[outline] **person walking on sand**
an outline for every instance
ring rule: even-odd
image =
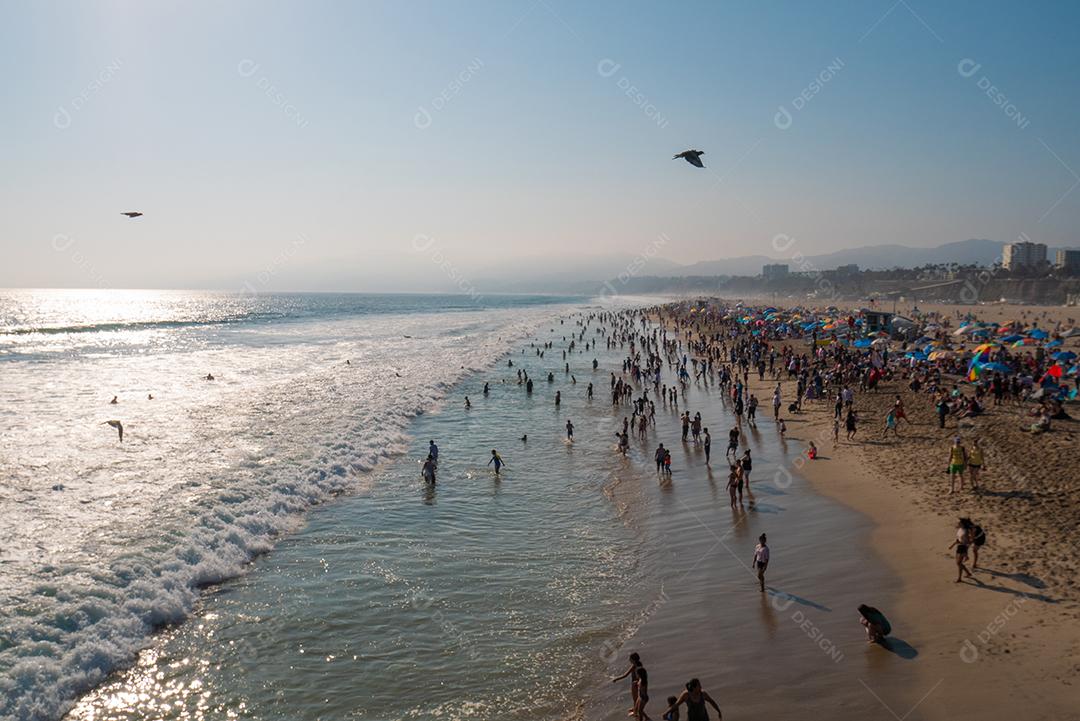
[[[955,547],[955,557],[957,568],[957,576],[956,583],[960,583],[964,576],[971,578],[972,574],[965,564],[968,558],[968,549],[971,543],[971,532],[968,526],[964,522],[965,519],[959,519],[956,528],[956,538],[949,547],[950,551]]]
[[[706,702],[716,710],[718,719],[722,720],[722,713],[718,705],[708,693],[703,690],[699,680],[695,677],[685,684],[686,689],[667,710],[668,714],[674,712],[677,719],[677,711],[679,706],[685,703],[687,707],[687,721],[710,721],[706,706]]]
[[[732,427],[729,433],[729,444],[726,453],[726,457],[730,458],[733,457],[737,457],[737,453],[738,449],[740,432],[738,427]]]
[[[984,459],[978,438],[973,438],[971,447],[967,449],[967,469],[969,473],[972,489],[977,491],[978,487],[979,476],[984,463]]]
[[[760,592],[765,592],[765,574],[770,558],[770,551],[766,541],[766,534],[762,533],[759,537],[759,541],[754,551],[753,560],[753,567],[756,571],[760,586]]]
[[[846,436],[847,440],[850,441],[854,439],[857,431],[857,417],[853,408],[849,407],[845,418]]]
[[[964,490],[964,480],[963,476],[967,463],[968,459],[966,451],[961,442],[961,436],[956,436],[950,450],[948,471],[950,479],[950,494],[955,492],[956,480],[959,479],[959,486],[960,490]]]
[[[494,464],[494,471],[496,476],[500,475],[501,468],[506,464],[498,453],[496,449],[492,449],[490,458],[488,464],[489,466]]]
[[[729,493],[730,501],[730,507],[735,510],[737,501],[737,494],[741,488],[741,481],[738,476],[738,467],[733,464],[729,464],[729,479],[726,487]]]
[[[649,699],[648,694],[648,674],[637,652],[629,654],[630,667],[622,674],[612,678],[612,682],[616,683],[628,677],[631,677],[631,688],[632,706],[628,713],[639,721],[645,721],[649,718],[645,712],[644,708]]]
[[[885,418],[885,426],[883,431],[882,438],[886,438],[891,430],[896,438],[900,438],[897,429],[897,420],[895,408],[891,408],[888,412]]]

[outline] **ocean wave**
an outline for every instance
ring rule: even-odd
[[[414,363],[407,375],[415,380],[389,391],[381,384],[403,361],[400,342],[384,358],[365,362],[361,380],[344,382],[325,373],[308,373],[274,386],[271,394],[250,402],[260,408],[238,422],[227,410],[228,432],[241,431],[270,447],[248,447],[216,477],[199,480],[204,492],[187,505],[176,487],[152,489],[161,495],[145,518],[138,518],[130,537],[118,532],[108,553],[86,552],[109,560],[102,567],[70,561],[55,563],[18,562],[0,582],[18,586],[4,603],[6,617],[0,624],[0,720],[47,721],[64,715],[78,697],[103,682],[112,672],[133,662],[156,630],[184,621],[193,611],[202,589],[241,575],[256,557],[272,549],[278,539],[296,529],[312,506],[362,487],[365,472],[405,450],[410,419],[438,405],[462,375],[491,363],[507,348],[504,337],[525,335],[553,311],[534,312],[532,322],[508,311],[489,333],[447,335],[443,346],[433,348],[431,340],[410,341],[404,352]],[[117,525],[132,522],[118,511]]]

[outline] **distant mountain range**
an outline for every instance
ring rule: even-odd
[[[931,264],[989,265],[1000,261],[1005,243],[986,239],[970,239],[931,247],[915,247],[896,244],[865,246],[829,253],[806,256],[797,263],[790,258],[799,248],[793,247],[787,257],[752,255],[681,264],[656,256],[648,258],[626,254],[615,254],[572,259],[537,259],[533,262],[522,263],[511,269],[504,268],[496,273],[490,269],[476,276],[476,287],[488,291],[587,292],[604,281],[624,277],[659,277],[682,278],[693,276],[758,276],[764,264],[787,263],[793,273],[799,270],[832,270],[841,265],[856,264],[861,270],[874,269],[911,268]],[[1048,248],[1048,258],[1053,263],[1057,248]]]

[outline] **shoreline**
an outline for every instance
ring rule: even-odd
[[[892,715],[937,721],[999,717],[1060,719],[1075,713],[1074,679],[1079,669],[1080,646],[1075,575],[1063,560],[1032,558],[1048,549],[1044,532],[1034,540],[1016,530],[1009,501],[1017,492],[992,490],[984,495],[948,497],[945,474],[928,475],[940,465],[943,471],[949,439],[955,434],[975,432],[969,427],[937,429],[924,396],[916,398],[899,380],[881,382],[877,393],[857,392],[854,408],[861,411],[859,442],[832,441],[832,402],[826,399],[805,403],[801,415],[783,413],[794,392],[794,381],[780,380],[785,401],[780,416],[789,422],[789,439],[814,440],[819,449],[819,459],[805,462],[796,472],[818,493],[866,517],[873,525],[868,542],[901,587],[894,607],[882,609],[894,620],[894,631],[918,651],[915,684],[896,699],[867,688]],[[992,539],[983,549],[976,583],[954,583],[955,567],[949,547],[957,515],[982,519]],[[930,434],[887,442],[866,442],[880,434],[886,407],[899,392],[917,426],[901,425],[901,432]],[[770,395],[777,381],[759,381],[752,372],[748,386],[760,399],[759,415],[771,413]],[[991,489],[999,482],[998,469],[990,465],[982,488]],[[1060,556],[1067,557],[1071,551],[1066,545]],[[1002,427],[1011,423],[1007,410]]]

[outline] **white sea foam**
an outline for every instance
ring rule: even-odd
[[[185,345],[137,355],[82,354],[70,361],[7,363],[2,381],[6,407],[0,417],[0,466],[6,485],[0,492],[0,595],[5,617],[0,622],[0,718],[33,721],[58,718],[80,694],[99,683],[116,667],[130,663],[155,628],[182,621],[191,611],[201,588],[240,574],[254,556],[270,549],[279,537],[295,528],[311,505],[362,488],[362,474],[403,448],[410,418],[437,405],[462,374],[487,365],[508,348],[509,339],[523,335],[556,312],[551,306],[527,309],[369,317],[304,324],[283,330],[238,330],[225,342]],[[126,427],[123,445],[104,420],[120,418]],[[113,394],[121,396],[119,406],[107,404]]]

